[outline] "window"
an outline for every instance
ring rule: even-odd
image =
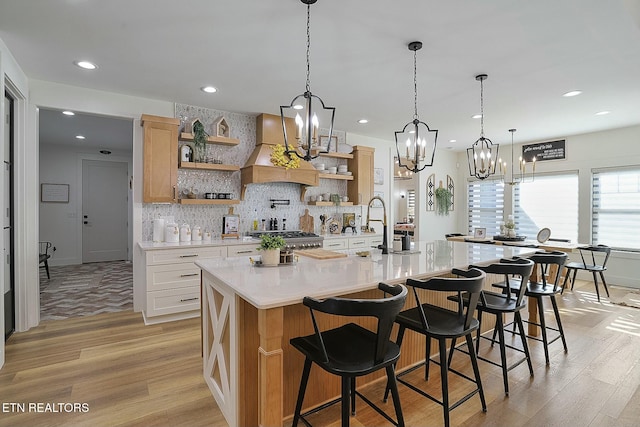
[[[640,234],[637,230],[640,226],[640,167],[613,170],[596,170],[592,172],[592,238],[594,244],[604,244],[617,249],[640,250]]]
[[[569,239],[573,242],[577,242],[579,210],[578,201],[578,172],[569,173],[550,175],[536,175],[534,182],[522,183],[515,186],[514,197],[514,218],[518,235],[523,235],[530,239],[536,237],[539,230],[546,227],[551,230],[551,238]]]
[[[482,181],[470,181],[468,185],[468,234],[472,235],[475,228],[486,228],[486,236],[491,236],[498,235],[500,230],[500,222],[503,221],[504,213],[504,185],[501,181],[495,180],[486,180]]]
[[[412,221],[415,219],[415,190],[411,189],[407,191],[407,215],[409,220]]]

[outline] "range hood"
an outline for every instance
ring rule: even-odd
[[[288,169],[273,165],[270,158],[272,151],[271,147],[277,144],[284,145],[284,140],[281,117],[265,113],[260,115],[256,119],[256,147],[241,170],[241,199],[244,199],[244,195],[247,185],[260,183],[281,182],[297,183],[303,185],[301,193],[301,200],[304,200],[304,195],[307,186],[319,186],[319,173],[312,164],[300,159],[300,167],[295,169]],[[286,119],[287,132],[290,136],[295,134],[295,124],[293,119]]]

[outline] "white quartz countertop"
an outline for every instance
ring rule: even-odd
[[[489,263],[504,258],[534,253],[537,249],[449,241],[417,242],[412,254],[394,254],[382,255],[381,250],[373,249],[369,257],[358,257],[355,250],[343,251],[349,255],[343,258],[319,260],[303,256],[298,256],[298,261],[292,265],[273,267],[262,267],[252,266],[248,257],[200,260],[195,263],[205,272],[213,275],[216,283],[228,288],[259,309],[264,309],[300,303],[305,296],[320,298],[343,295],[377,287],[379,282],[395,283],[402,282],[408,277],[424,277],[441,275],[449,272],[453,268],[465,268],[470,264]]]
[[[152,250],[171,249],[199,247],[233,246],[238,245],[260,245],[260,239],[248,238],[233,239],[229,238],[230,239],[217,239],[205,242],[201,241],[179,242],[175,243],[161,242],[153,242],[149,241],[139,242],[138,245],[143,251]]]

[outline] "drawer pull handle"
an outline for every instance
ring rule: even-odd
[[[198,297],[192,297],[194,298],[189,298],[181,299],[180,302],[186,302],[198,300]]]
[[[192,254],[190,255],[180,255],[180,258],[187,258],[194,257],[198,257],[198,254]]]
[[[239,251],[235,252],[238,254],[251,253],[254,251],[250,250],[245,250],[243,251]]]
[[[330,244],[327,246],[331,247],[342,246],[339,244]]]
[[[183,274],[179,277],[188,277],[199,276],[199,273],[193,273],[189,274]]]

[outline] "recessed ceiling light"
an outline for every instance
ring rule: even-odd
[[[78,61],[74,62],[75,65],[81,68],[89,70],[93,70],[97,68],[98,67],[94,64],[88,61]]]
[[[452,139],[448,141],[451,143],[454,143],[458,141],[456,139]]]
[[[474,119],[479,119],[483,116],[480,114],[476,114],[471,117]]]
[[[85,138],[85,136],[81,135],[76,135],[75,139],[76,138],[77,139],[84,140]]]
[[[297,104],[293,106],[293,109],[298,110],[302,110],[303,108],[303,106],[299,104]]]
[[[596,116],[600,116],[609,114],[611,112],[609,111],[602,111],[595,113]]]
[[[215,87],[211,86],[204,86],[206,87],[202,87],[201,90],[207,93],[213,93],[217,92],[217,89]]]
[[[70,111],[63,111],[62,114],[69,116],[74,116],[75,114],[74,112]]]
[[[358,122],[360,124],[365,124],[369,122],[368,119],[359,119]]]
[[[579,95],[583,92],[582,91],[576,90],[568,92],[562,95],[565,97],[571,97]]]

